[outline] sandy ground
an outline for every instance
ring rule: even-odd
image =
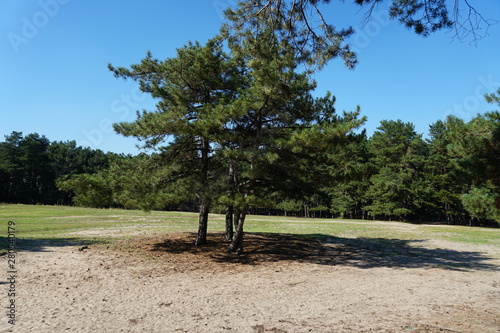
[[[210,243],[200,249],[192,246],[193,234],[170,234],[124,241],[111,245],[90,245],[86,249],[81,243],[36,244],[18,254],[18,276],[16,282],[17,321],[14,326],[8,324],[5,314],[0,319],[0,332],[40,333],[71,332],[394,332],[500,332],[500,256],[490,247],[439,243],[392,241],[374,241],[331,238],[319,242],[296,236],[278,235],[247,235],[247,253],[239,257],[226,254],[220,244],[222,235],[210,235]],[[2,295],[8,295],[4,278],[1,286]]]

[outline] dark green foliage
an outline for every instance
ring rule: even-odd
[[[45,200],[52,195],[54,175],[48,154],[50,143],[48,139],[43,136],[41,137],[37,134],[31,134],[23,138],[22,133],[18,132],[13,132],[10,136],[6,136],[6,141],[0,144],[0,164],[2,189],[0,195],[0,201],[7,202],[20,202],[34,204]]]
[[[470,215],[473,218],[479,220],[494,220],[500,218],[498,209],[497,211],[494,206],[495,200],[494,196],[489,189],[485,188],[478,188],[474,187],[467,193],[460,196],[463,205],[465,209]]]
[[[489,149],[486,149],[486,159],[488,162],[489,167],[487,171],[492,184],[494,186],[495,202],[495,207],[500,211],[500,111],[499,111],[489,113],[489,117],[493,123],[491,127],[491,135],[489,140],[486,145]],[[500,108],[500,87],[495,94],[487,94],[485,97],[488,103],[496,103]]]
[[[390,17],[397,19],[408,28],[414,30],[415,33],[425,36],[427,36],[436,31],[445,28],[453,28],[454,22],[449,16],[450,10],[447,5],[447,0],[393,0],[390,9]],[[356,1],[359,2],[369,2],[367,1]]]
[[[56,180],[71,175],[86,173],[94,173],[100,170],[109,168],[111,160],[121,159],[120,155],[110,153],[106,154],[101,151],[88,148],[77,147],[75,141],[63,142],[51,142],[44,136],[40,136],[36,133],[24,136],[19,132],[14,132],[5,138],[5,142],[0,142],[0,202],[36,204],[72,204],[72,192],[59,190],[56,185]]]
[[[14,132],[0,144],[0,202],[47,204],[72,204],[95,207],[120,207],[150,210],[192,210],[200,207],[200,196],[206,195],[211,204],[226,207],[236,215],[248,210],[314,217],[339,216],[345,218],[375,218],[422,221],[434,220],[455,224],[488,225],[499,219],[499,112],[491,112],[477,116],[468,122],[452,116],[431,125],[428,140],[424,142],[411,123],[384,121],[370,139],[364,132],[357,134],[352,131],[364,121],[358,118],[359,111],[337,115],[333,106],[335,99],[330,96],[318,99],[305,99],[308,111],[301,111],[302,118],[293,118],[287,110],[295,113],[294,108],[282,109],[279,115],[273,113],[276,104],[270,109],[262,108],[259,113],[252,113],[255,95],[249,95],[245,101],[239,101],[237,117],[223,127],[227,132],[219,132],[209,151],[209,172],[204,175],[204,159],[195,135],[181,135],[153,155],[124,156],[76,146],[76,142],[51,142],[43,136],[33,134],[23,137],[22,133]],[[488,98],[495,103],[497,95],[493,94]],[[248,82],[247,88],[257,83]]]
[[[78,174],[60,178],[57,182],[59,188],[74,194],[73,200],[76,205],[99,208],[122,207],[128,209],[161,210],[180,209],[182,204],[194,199],[195,195],[187,195],[180,182],[176,182],[176,186],[167,187],[163,184],[171,174],[171,168],[162,169],[157,166],[160,156],[140,154],[134,157],[125,156],[112,162],[109,167],[94,173]]]
[[[229,106],[240,94],[247,84],[241,64],[223,51],[222,38],[216,37],[203,46],[198,43],[191,43],[177,50],[177,56],[163,61],[152,58],[150,52],[138,65],[132,65],[131,69],[108,66],[115,76],[138,81],[141,91],[160,99],[154,112],[145,111],[138,113],[136,122],[115,124],[115,131],[126,136],[133,136],[145,141],[144,147],[160,150],[157,168],[150,169],[150,172],[160,172],[164,180],[151,189],[153,193],[169,187],[182,188],[196,197],[200,213],[200,222],[199,235],[196,244],[206,243],[206,234],[208,213],[216,195],[217,189],[221,186],[219,181],[222,166],[215,150],[225,146],[227,127],[233,125],[227,121],[233,117],[233,113],[238,111]],[[147,202],[143,208],[149,209]]]
[[[99,173],[94,174],[77,174],[65,180],[58,180],[58,188],[65,191],[70,191],[75,194],[74,201],[75,204],[80,206],[98,208],[109,208],[114,206],[113,193],[113,188],[108,178]]]
[[[119,133],[145,140],[145,147],[159,149],[157,169],[148,169],[162,174],[163,180],[150,190],[155,194],[157,190],[178,187],[196,196],[200,213],[200,225],[197,244],[205,243],[207,218],[210,207],[216,203],[225,205],[234,212],[235,233],[231,247],[236,251],[241,251],[241,234],[246,213],[253,207],[271,206],[273,202],[268,197],[274,193],[311,193],[307,175],[312,169],[308,167],[314,154],[326,149],[328,145],[360,125],[365,120],[358,120],[359,111],[338,118],[333,107],[334,100],[330,95],[316,100],[310,95],[315,86],[306,73],[298,71],[300,60],[287,39],[265,24],[260,24],[258,32],[243,30],[231,35],[226,32],[228,53],[223,52],[222,37],[213,38],[204,46],[191,43],[179,50],[176,57],[162,61],[156,60],[149,54],[137,65],[132,65],[131,69],[110,67],[116,76],[139,81],[141,90],[159,99],[156,111],[139,113],[136,122],[115,124],[115,130]]]
[[[351,27],[344,29],[338,29],[325,21],[317,6],[321,2],[328,4],[329,0],[316,1],[306,0],[292,1],[260,0],[258,1],[240,1],[235,8],[230,8],[225,12],[229,22],[227,28],[236,33],[236,38],[239,32],[259,34],[264,26],[274,30],[280,39],[286,41],[293,48],[297,62],[306,64],[314,68],[321,68],[331,59],[338,57],[343,59],[347,67],[353,68],[357,61],[355,54],[351,51],[346,39],[354,33]]]
[[[369,143],[369,151],[371,155],[370,163],[377,172],[370,178],[371,184],[367,192],[367,197],[371,199],[371,204],[365,207],[373,217],[378,217],[404,219],[410,216],[416,217],[418,213],[425,208],[425,199],[418,193],[427,189],[423,175],[427,151],[426,146],[420,135],[416,133],[412,124],[399,121],[382,121],[381,125],[373,135]]]
[[[498,201],[500,196],[499,188],[500,162],[500,152],[497,134],[500,123],[500,116],[498,112],[490,112],[483,115],[479,115],[468,122],[450,115],[445,121],[439,121],[431,126],[431,139],[429,143],[431,150],[431,158],[428,164],[429,177],[436,194],[434,200],[443,210],[446,215],[446,219],[451,223],[471,223],[472,221],[468,216],[477,217],[470,208],[474,198],[483,197],[488,193],[488,198],[492,198],[493,202]],[[490,216],[490,221],[495,214],[483,214],[481,219],[486,220],[485,216]]]
[[[368,162],[367,139],[365,131],[358,134],[351,134],[346,136],[341,144],[331,145],[326,156],[326,161],[322,164],[321,168],[328,176],[327,180],[321,179],[318,184],[328,196],[328,206],[330,210],[335,216],[344,217],[364,217],[364,212],[363,208],[366,204],[365,194],[369,183],[368,179],[370,175]]]
[[[455,166],[453,159],[449,156],[448,149],[452,142],[452,138],[448,134],[447,123],[440,120],[430,126],[429,133],[430,139],[428,140],[429,152],[429,157],[426,170],[427,170],[426,178],[431,184],[433,192],[432,198],[434,203],[434,213],[438,219],[446,221],[451,224],[456,222],[462,218],[462,210],[459,196],[462,191],[462,185],[455,181],[461,177],[460,173]]]
[[[297,54],[297,61],[309,65],[312,70],[319,69],[332,59],[340,57],[348,68],[353,68],[357,63],[357,57],[350,47],[349,37],[355,33],[354,29],[350,26],[338,28],[326,20],[324,13],[334,9],[335,1],[325,0],[240,0],[235,7],[227,9],[228,29],[235,31],[250,31],[257,34],[261,30],[261,26],[265,25],[275,30],[281,39],[287,40]],[[487,36],[488,28],[497,22],[486,18],[473,7],[467,0],[457,0],[453,3],[445,0],[354,0],[355,4],[361,7],[361,11],[365,11],[365,22],[370,19],[374,11],[387,10],[390,18],[397,20],[404,26],[419,35],[426,36],[443,29],[448,30],[454,30],[455,35],[460,41],[470,37],[473,43]],[[387,9],[383,9],[387,2]]]

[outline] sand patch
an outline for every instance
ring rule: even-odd
[[[453,248],[422,242],[335,238],[316,239],[292,235],[248,234],[246,241],[246,253],[241,256],[227,254],[224,249],[222,235],[212,233],[208,245],[196,248],[192,244],[195,235],[187,233],[172,233],[165,235],[124,240],[110,245],[90,245],[84,249],[77,245],[46,246],[19,253],[18,302],[18,320],[13,330],[6,329],[6,317],[1,318],[0,332],[271,332],[497,332],[500,325],[500,277],[493,247],[477,250],[470,246],[460,249],[460,244],[454,244]]]

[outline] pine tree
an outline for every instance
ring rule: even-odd
[[[242,252],[243,227],[248,210],[254,205],[263,203],[264,194],[274,192],[276,188],[284,187],[286,182],[282,176],[286,174],[283,169],[287,163],[293,165],[290,143],[292,136],[299,130],[308,126],[313,117],[313,100],[310,93],[316,85],[308,79],[306,74],[297,72],[297,61],[286,40],[280,40],[273,29],[263,26],[256,35],[247,30],[236,36],[230,36],[230,46],[233,56],[245,63],[247,70],[248,86],[241,90],[238,98],[231,105],[232,115],[225,147],[225,154],[232,166],[232,192],[229,205],[234,207],[234,217],[235,231],[228,251]]]
[[[450,117],[444,121],[440,120],[435,123],[430,125],[428,145],[429,147],[429,159],[426,169],[426,177],[432,186],[433,192],[434,211],[433,216],[439,220],[444,220],[450,224],[459,223],[463,217],[463,209],[460,200],[460,195],[463,191],[464,185],[465,175],[456,168],[456,162],[449,149],[453,142],[449,130],[449,122],[457,122],[463,124],[462,120]]]
[[[420,135],[415,132],[413,124],[400,121],[389,121],[383,120],[369,141],[369,150],[372,156],[371,162],[376,172],[371,178],[371,184],[366,195],[372,202],[365,208],[373,216],[395,217],[403,220],[408,216],[415,216],[421,210],[425,210],[427,202],[426,196],[429,188],[423,176],[427,153],[425,143]]]
[[[224,130],[229,115],[227,106],[236,96],[242,85],[241,68],[231,60],[223,50],[222,39],[217,37],[208,41],[204,47],[197,43],[191,43],[177,50],[177,56],[163,61],[155,60],[150,53],[137,65],[132,65],[131,69],[110,67],[115,76],[138,81],[142,92],[150,93],[152,97],[160,99],[154,112],[142,111],[134,123],[118,123],[114,127],[117,132],[126,136],[134,136],[145,141],[144,148],[159,148],[169,160],[165,163],[188,166],[183,172],[184,178],[189,177],[191,186],[186,189],[196,194],[200,212],[198,236],[195,244],[200,245],[206,243],[208,215],[213,199],[213,173],[218,167],[214,162],[214,152],[218,138]],[[174,177],[176,182],[181,178]]]
[[[257,22],[257,30],[243,30],[228,36],[233,56],[241,60],[247,68],[248,84],[231,106],[233,110],[225,153],[232,166],[232,197],[228,198],[234,210],[235,231],[228,251],[242,252],[243,228],[246,214],[251,207],[273,206],[272,198],[277,195],[287,199],[307,196],[319,198],[311,189],[311,174],[317,161],[315,159],[332,144],[363,123],[365,119],[358,119],[359,111],[344,114],[344,118],[337,116],[333,105],[335,100],[329,93],[323,98],[314,99],[311,94],[316,85],[309,79],[308,74],[301,66],[302,61],[293,48],[288,39],[275,32],[280,29],[275,26],[269,26],[264,22]]]
[[[328,152],[327,170],[330,178],[324,190],[328,193],[330,200],[330,211],[341,218],[347,217],[354,218],[365,218],[365,213],[366,199],[365,194],[370,184],[369,180],[371,176],[371,169],[368,163],[367,141],[366,130],[358,134],[352,134],[346,137],[346,143],[333,145]]]
[[[226,15],[229,21],[227,25],[229,29],[236,30],[259,31],[259,24],[265,24],[275,30],[282,39],[286,39],[293,48],[300,62],[308,64],[313,71],[320,69],[329,61],[335,58],[341,58],[348,68],[353,68],[357,63],[357,55],[351,50],[349,39],[355,32],[351,25],[340,29],[326,19],[324,13],[335,6],[331,0],[241,0],[234,6],[227,8]],[[407,28],[422,36],[427,36],[443,29],[454,29],[456,39],[464,40],[470,37],[474,43],[487,36],[489,27],[497,22],[487,18],[480,13],[467,1],[456,0],[453,6],[449,6],[446,0],[355,0],[354,5],[361,6],[360,10],[365,12],[364,22],[368,22],[376,12],[387,11],[387,16],[398,21]],[[387,9],[378,7],[383,3],[388,3]],[[460,15],[463,10],[468,15]]]

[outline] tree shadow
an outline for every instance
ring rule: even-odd
[[[438,268],[450,270],[461,270],[466,271],[471,270],[498,271],[499,268],[486,253],[466,251],[462,251],[440,248],[430,248],[425,246],[426,240],[409,240],[361,237],[356,239],[335,237],[320,235],[317,236],[325,250],[324,256],[320,256],[318,264],[330,264],[332,256],[339,258],[346,264],[352,266],[362,268],[386,267],[393,268]],[[322,257],[327,260],[322,262]]]
[[[15,247],[16,251],[27,252],[51,252],[47,248],[54,247],[65,247],[72,246],[79,247],[88,246],[96,244],[101,244],[105,242],[101,239],[94,239],[68,238],[40,239],[20,238],[15,238]],[[6,255],[9,245],[9,241],[7,237],[0,237],[0,256]]]
[[[210,234],[208,244],[201,246],[194,246],[195,234],[187,234],[183,237],[173,238],[154,243],[148,250],[157,253],[184,254],[189,253],[196,257],[196,260],[205,259],[220,263],[227,263],[251,265],[257,265],[276,262],[299,262],[333,266],[338,265],[355,267],[365,269],[380,267],[399,268],[439,268],[449,270],[470,271],[468,270],[498,271],[499,267],[485,253],[444,249],[436,249],[424,247],[426,240],[408,240],[377,238],[346,238],[317,234],[298,235],[286,234],[256,233],[247,233],[244,240],[245,252],[240,255],[229,253],[225,250],[228,243],[221,234]]]

